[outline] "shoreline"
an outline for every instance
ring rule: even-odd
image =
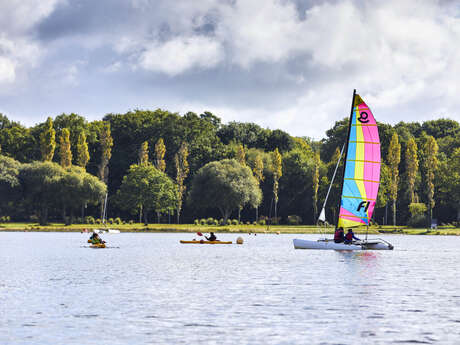
[[[142,224],[114,224],[105,227],[97,224],[77,224],[65,226],[63,223],[52,223],[46,226],[41,226],[35,223],[4,223],[0,225],[0,232],[76,232],[83,233],[85,228],[90,232],[94,229],[105,229],[112,228],[120,230],[121,233],[192,233],[201,232],[208,233],[211,231],[218,233],[235,233],[282,234],[334,234],[334,227],[323,228],[307,225],[272,225],[268,227],[260,225],[242,225],[220,226],[212,226],[188,224],[150,224],[146,226]],[[397,226],[375,226],[368,229],[364,228],[353,229],[356,234],[382,235],[387,234],[412,235],[443,235],[460,236],[460,228],[448,227],[440,227],[436,229],[428,229],[420,228],[416,229]]]

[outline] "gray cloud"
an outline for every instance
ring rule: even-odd
[[[21,20],[14,24],[0,26],[0,112],[29,125],[44,120],[46,116],[65,112],[77,112],[91,119],[101,118],[106,112],[124,112],[131,109],[161,107],[173,111],[213,111],[225,120],[253,121],[265,126],[283,129],[293,134],[320,137],[337,120],[347,115],[352,90],[356,87],[372,108],[379,121],[393,123],[403,120],[412,121],[426,120],[442,114],[460,121],[457,76],[460,72],[460,30],[459,7],[456,1],[337,1],[267,0],[224,1],[206,0],[197,1],[101,0],[60,1],[48,0],[42,7],[38,18],[30,7],[23,9],[20,1],[7,7]]]

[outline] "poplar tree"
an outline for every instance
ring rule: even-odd
[[[176,181],[178,188],[177,213],[177,223],[180,224],[180,214],[182,209],[183,199],[186,189],[186,185],[185,187],[184,181],[188,175],[189,171],[189,164],[187,160],[188,154],[188,150],[186,142],[182,142],[181,146],[175,156],[175,162],[177,174],[176,175]]]
[[[52,161],[54,154],[56,144],[55,139],[55,131],[53,127],[53,120],[49,116],[46,122],[44,131],[40,135],[40,148],[43,161]]]
[[[391,139],[388,150],[388,154],[387,158],[390,171],[390,183],[389,190],[390,198],[392,201],[393,221],[393,225],[396,225],[396,203],[398,191],[399,177],[399,170],[400,156],[401,146],[399,143],[398,134],[394,133]]]
[[[148,164],[149,160],[149,149],[148,142],[146,141],[144,141],[141,145],[139,152],[139,157],[138,162],[139,160],[139,165],[143,165]]]
[[[415,203],[415,183],[418,171],[419,165],[417,154],[417,145],[413,137],[408,140],[405,157],[406,163],[406,169],[408,186],[408,190],[410,198],[410,203]]]
[[[60,165],[65,169],[70,168],[72,164],[72,154],[70,144],[70,133],[68,129],[67,128],[63,128],[60,137],[59,155],[60,157]]]
[[[88,145],[86,139],[86,134],[82,131],[81,131],[78,138],[77,145],[77,155],[76,164],[81,167],[85,169],[90,157],[88,149]]]
[[[314,219],[316,219],[318,210],[318,205],[317,207],[318,199],[319,179],[319,173],[320,157],[320,153],[316,152],[314,156],[313,177],[312,185],[313,189],[313,201],[314,215]]]
[[[243,145],[239,144],[237,148],[236,155],[236,159],[242,166],[246,165],[246,156],[245,151]]]
[[[108,177],[109,171],[108,164],[112,155],[111,152],[113,144],[113,139],[111,135],[110,122],[103,122],[102,128],[100,132],[99,139],[100,144],[101,148],[101,158],[100,163],[98,167],[98,176],[106,185],[108,182]],[[101,218],[103,218],[104,199],[102,197],[101,202]]]
[[[162,172],[164,172],[166,168],[166,164],[164,158],[166,150],[164,143],[163,138],[160,138],[157,142],[155,146],[155,167]]]
[[[254,163],[253,174],[257,181],[259,186],[260,186],[261,182],[263,182],[265,178],[263,174],[264,168],[264,164],[260,154],[256,154],[258,155],[255,158]],[[255,207],[256,211],[256,223],[258,220],[258,205]]]
[[[282,176],[282,158],[277,147],[273,152],[273,177],[274,181],[273,186],[274,204],[275,208],[274,207],[275,215],[275,219],[277,222],[277,206],[279,198],[278,199],[279,180]]]
[[[438,150],[438,146],[436,141],[433,136],[428,136],[428,137],[424,144],[425,162],[425,173],[427,184],[427,193],[429,205],[430,213],[430,225],[432,220],[432,210],[435,206],[434,193],[434,180],[436,171],[438,167],[439,162],[437,158]]]

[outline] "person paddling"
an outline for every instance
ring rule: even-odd
[[[210,232],[210,236],[208,237],[205,236],[205,238],[209,241],[216,241],[217,239],[217,238],[213,232]]]
[[[353,229],[348,229],[348,231],[346,235],[345,234],[345,239],[344,243],[347,244],[352,244],[353,240],[353,239],[359,241],[360,239],[355,236],[352,230]]]
[[[93,233],[90,238],[92,244],[97,244],[104,243],[106,242],[102,240],[96,232],[93,232]]]
[[[345,239],[344,230],[342,227],[335,229],[334,238],[334,242],[336,243],[340,243],[344,242]]]

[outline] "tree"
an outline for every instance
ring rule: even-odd
[[[435,206],[434,193],[434,184],[435,174],[438,167],[438,160],[437,156],[438,152],[438,146],[434,137],[429,135],[424,145],[425,161],[425,173],[428,191],[427,190],[428,200],[428,204],[430,212],[430,225],[432,218],[432,210]]]
[[[139,155],[138,164],[141,165],[148,164],[149,162],[149,149],[148,142],[146,141],[144,141],[141,146],[139,151]]]
[[[113,140],[111,134],[110,123],[104,122],[99,134],[100,138],[99,140],[101,148],[101,159],[100,161],[98,175],[101,180],[107,184],[108,180],[108,164],[110,160],[113,143]]]
[[[60,158],[60,165],[64,168],[69,168],[72,164],[72,155],[70,143],[70,133],[68,129],[64,128],[61,133],[60,140],[59,152]]]
[[[121,186],[117,193],[117,197],[121,208],[134,212],[141,207],[144,211],[144,222],[148,225],[148,214],[150,210],[158,213],[168,211],[176,208],[178,195],[177,187],[169,177],[164,173],[155,168],[152,164],[145,164],[143,165],[131,165],[130,169],[123,179]]]
[[[197,207],[205,208],[217,208],[221,213],[225,224],[232,211],[242,205],[249,205],[256,208],[261,202],[262,196],[260,188],[249,167],[243,166],[233,159],[224,159],[224,160],[212,162],[205,165],[198,171],[193,179],[189,202]]]
[[[314,219],[316,220],[318,212],[318,199],[319,179],[319,170],[321,159],[320,161],[320,156],[319,152],[316,152],[314,156],[314,160],[313,173],[312,172],[313,178],[313,201]]]
[[[176,154],[174,158],[175,158],[176,174],[176,181],[178,188],[177,214],[177,223],[180,224],[180,216],[182,208],[183,200],[185,194],[186,188],[184,182],[187,177],[189,173],[189,165],[187,159],[189,153],[188,152],[187,143],[183,142],[179,150]]]
[[[276,148],[273,152],[273,175],[274,179],[273,188],[274,202],[275,222],[277,222],[277,205],[279,200],[278,195],[279,184],[279,180],[282,176],[282,159],[281,155],[278,150],[278,148]]]
[[[246,158],[245,151],[243,145],[239,144],[237,147],[236,156],[236,160],[242,165],[246,165]]]
[[[53,122],[51,118],[52,117],[48,117],[43,131],[40,135],[40,147],[43,161],[52,161],[56,144],[55,139],[55,131],[53,127]]]
[[[46,225],[48,220],[48,212],[51,207],[59,206],[60,197],[62,193],[60,181],[65,172],[65,170],[58,164],[51,162],[34,162],[32,163],[22,165],[19,174],[19,179],[22,187],[24,200],[32,210],[38,213],[40,225]]]
[[[407,145],[405,158],[406,162],[406,170],[410,199],[410,204],[415,202],[414,196],[415,198],[415,183],[418,171],[419,162],[417,156],[417,146],[415,141],[413,137],[411,137],[408,142]]]
[[[400,156],[401,146],[400,146],[397,133],[394,133],[390,142],[387,159],[390,170],[390,198],[392,201],[393,221],[393,225],[396,225],[396,203],[398,191],[399,177],[399,170]]]
[[[165,145],[162,137],[157,142],[155,146],[155,166],[159,171],[164,172],[166,168],[166,164],[164,158],[166,151]]]
[[[385,215],[384,219],[385,221],[381,224],[387,224],[387,212],[389,196],[390,187],[391,183],[390,168],[382,160],[381,164],[380,175],[380,182],[377,199],[375,207],[377,208],[381,208],[385,207]],[[374,211],[374,216],[376,214]]]
[[[264,164],[262,158],[260,154],[259,154],[255,156],[254,164],[253,173],[259,186],[264,180]],[[256,223],[258,220],[258,204],[255,208],[256,212]]]
[[[78,138],[77,145],[77,155],[76,164],[81,167],[85,169],[90,157],[88,149],[88,145],[86,139],[86,135],[84,131],[80,131]]]
[[[21,165],[22,164],[12,158],[0,155],[0,215],[9,215],[8,212],[13,210],[16,206],[11,204],[20,199],[20,183],[18,177]]]

